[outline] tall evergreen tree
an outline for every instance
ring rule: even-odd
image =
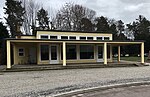
[[[41,8],[37,13],[37,20],[39,24],[39,27],[43,29],[49,29],[49,20],[48,13],[45,9]]]
[[[113,35],[113,40],[117,40],[118,35],[117,34],[118,32],[115,24],[113,24],[115,23],[111,24],[109,30]]]
[[[133,21],[133,23],[126,24],[127,28],[125,29],[127,29],[127,33],[125,34],[128,34],[126,35],[130,37],[130,35],[132,40],[136,39],[135,38],[134,34],[137,32],[137,25],[135,21]]]
[[[137,32],[135,34],[135,39],[139,39],[137,40],[142,39],[146,39],[150,34],[149,28],[150,30],[149,26],[150,28],[150,21],[149,21],[144,17],[140,15],[138,19],[135,20],[137,20],[136,24],[137,22]]]
[[[137,32],[133,35],[135,35],[135,40],[145,40],[145,52],[149,52],[150,48],[150,44],[149,46],[150,42],[150,21],[145,18],[145,17],[140,15],[138,19],[135,20],[137,20],[136,24],[137,22]]]
[[[116,25],[117,29],[118,33],[117,32],[118,36],[117,38],[119,38],[116,40],[126,40],[126,38],[124,34],[125,26],[122,20],[118,20],[120,21],[117,21],[117,27]]]
[[[150,44],[149,46],[150,42],[150,21],[145,18],[144,16],[140,15],[139,16],[136,20],[136,21],[131,22],[133,23],[127,24],[127,28],[130,32],[130,33],[134,35],[134,39],[137,40],[145,40],[145,52],[148,53],[150,49]],[[138,51],[136,47],[135,46],[134,51]]]
[[[81,30],[84,31],[93,31],[94,29],[92,22],[87,18],[82,18],[81,23]]]
[[[96,27],[97,31],[108,32],[109,32],[109,25],[107,19],[108,18],[106,18],[102,16],[97,18],[94,20],[98,23],[96,23]]]
[[[120,20],[117,22],[117,26],[118,34],[121,34],[124,30],[124,22],[123,24],[122,20]]]
[[[22,24],[24,20],[23,15],[24,17],[25,10],[22,6],[21,4],[22,2],[18,0],[19,1],[15,0],[6,0],[6,4],[5,2],[6,7],[4,7],[6,16],[5,18],[8,25],[10,29],[11,36],[14,37],[16,36],[14,35],[17,35],[17,32],[18,26],[22,26]],[[22,34],[20,33],[18,33],[18,34]]]
[[[2,41],[4,38],[8,38],[9,36],[8,30],[6,29],[6,25],[5,27],[1,21],[0,24],[0,49],[2,45]]]
[[[6,29],[6,25],[5,27],[1,21],[0,24],[0,64],[5,64],[6,60],[6,55],[5,53],[6,51],[4,43],[5,45],[4,41],[4,38],[8,38],[9,36],[8,30]]]

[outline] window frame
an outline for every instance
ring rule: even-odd
[[[18,48],[18,55],[19,57],[24,57],[25,55],[25,48],[21,47]],[[24,51],[20,52],[20,50],[19,49],[22,49]],[[24,54],[21,56],[20,55],[20,53]]]
[[[67,59],[67,54],[66,56],[66,60],[78,60],[78,54],[77,53],[78,53],[77,49],[78,51],[77,46],[78,45],[72,44],[68,45],[66,45],[66,55],[67,53],[67,46],[71,46],[69,45],[73,46],[71,45],[75,46],[76,50],[75,48],[76,51],[76,59]],[[63,56],[62,45],[60,45],[60,50],[61,48],[60,53],[60,60],[62,61],[63,60]]]
[[[104,40],[110,40],[110,37],[104,37]],[[105,39],[106,38],[106,39]],[[108,38],[108,39],[107,39]]]
[[[104,38],[102,37],[96,37],[96,40],[104,40]],[[102,39],[97,39],[100,38]]]
[[[85,36],[80,36],[79,39],[82,40],[87,40],[87,37]],[[81,39],[81,38],[85,38],[86,39]]]
[[[69,36],[69,40],[77,40],[77,37],[75,36]],[[71,39],[71,37],[74,37],[76,39]]]
[[[49,44],[43,43],[45,44],[40,44],[39,47],[40,48],[39,51],[40,58],[40,62],[47,61],[51,60],[50,59],[50,49]],[[42,60],[41,57],[42,59],[41,54],[41,45],[48,45],[48,56],[49,56],[48,60]]]
[[[90,59],[86,58],[81,58],[81,46],[90,46],[87,44],[83,44],[85,45],[79,45],[79,60],[94,60],[95,58],[95,50],[94,49],[95,49],[94,45],[89,45],[92,46],[93,46],[93,54],[93,58],[88,58]]]
[[[90,36],[87,36],[87,40],[94,40],[94,37]],[[88,38],[92,38],[93,39],[88,39]]]
[[[58,38],[58,36],[56,35],[51,35],[50,34],[49,39],[55,40],[55,38],[51,38],[51,36],[56,37],[57,40]]]
[[[70,38],[67,36],[62,35],[64,36],[60,36],[61,40],[68,40]],[[62,39],[62,37],[67,37],[67,39]]]
[[[50,38],[49,35],[45,34],[41,34],[40,36],[40,39],[49,39]],[[43,36],[47,36],[49,38],[41,38]]]

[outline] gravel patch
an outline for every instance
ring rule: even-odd
[[[57,94],[71,91],[75,90],[88,88],[100,86],[110,85],[114,84],[118,84],[132,82],[146,81],[150,81],[150,78],[140,78],[136,79],[127,79],[117,80],[113,80],[105,82],[98,82],[90,83],[82,85],[74,85],[62,87],[58,87],[56,88],[43,91],[38,92],[34,91],[23,93],[13,95],[7,96],[5,97],[49,97]]]
[[[146,81],[150,81],[150,66],[146,66],[144,67],[130,67],[110,68],[105,68],[85,69],[80,69],[60,70],[40,71],[21,72],[17,72],[5,73],[2,75],[0,75],[0,93],[1,97],[45,97],[60,93],[66,92],[74,90],[87,88],[101,86],[113,84],[125,83],[130,82]]]

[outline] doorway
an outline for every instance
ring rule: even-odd
[[[50,45],[50,64],[58,64],[59,62],[59,58],[58,60],[59,56],[58,58],[59,55],[58,50],[58,45]]]
[[[103,62],[103,46],[98,45],[97,48],[97,62]]]

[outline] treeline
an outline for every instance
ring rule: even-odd
[[[93,10],[78,4],[71,3],[67,3],[59,10],[54,14],[52,12],[54,11],[44,9],[44,7],[33,0],[6,0],[4,9],[5,11],[5,19],[10,31],[10,37],[14,37],[16,35],[22,35],[20,34],[30,35],[34,34],[34,30],[38,29],[49,30],[59,30],[80,31],[86,31],[88,32],[93,31],[104,32],[102,33],[109,32],[113,34],[114,41],[115,40],[145,40],[145,51],[148,52],[150,48],[150,21],[145,17],[141,15],[137,16],[136,20],[128,24],[126,24],[121,20],[117,20],[113,19],[103,16],[96,16],[96,12]],[[21,29],[21,32],[17,32],[19,31],[16,29]],[[22,28],[17,28],[20,26]]]

